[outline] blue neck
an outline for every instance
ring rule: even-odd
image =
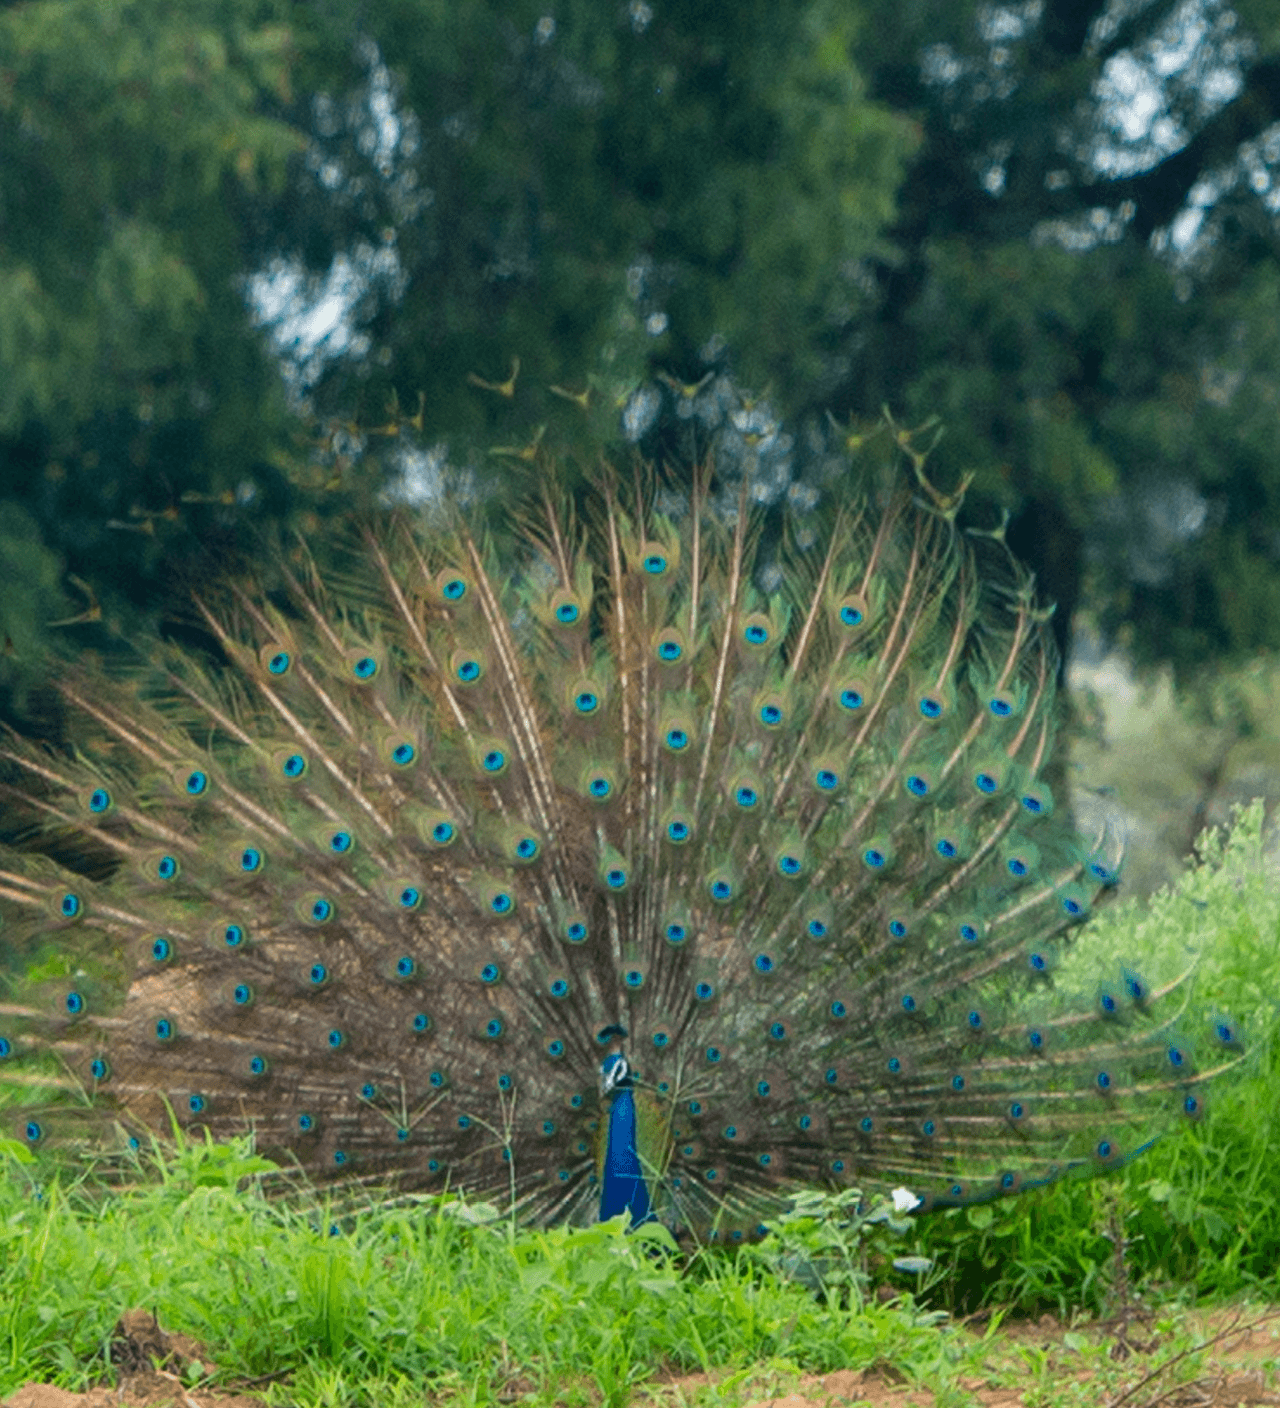
[[[599,1219],[604,1222],[625,1212],[630,1214],[632,1228],[656,1219],[636,1146],[637,1116],[633,1091],[625,1084],[614,1092],[608,1118],[607,1144],[604,1161]]]

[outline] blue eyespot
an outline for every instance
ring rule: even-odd
[[[578,713],[585,715],[593,714],[599,707],[599,696],[591,690],[582,690],[575,696],[574,706]]]
[[[291,658],[288,652],[282,650],[274,653],[268,658],[267,669],[272,675],[281,676],[289,670],[291,662]]]
[[[374,657],[366,655],[357,658],[352,667],[354,676],[361,681],[366,681],[374,677],[378,671],[378,662]]]
[[[244,849],[241,853],[239,860],[240,868],[247,873],[254,873],[262,869],[264,861],[263,853],[257,848],[251,846]]]
[[[506,756],[502,749],[493,748],[486,751],[482,756],[481,763],[483,770],[491,774],[501,772],[506,765]]]
[[[331,834],[328,842],[330,850],[337,854],[344,854],[352,849],[354,842],[351,833],[344,830],[340,830]]]
[[[398,766],[403,767],[412,763],[416,757],[416,749],[411,743],[401,742],[394,747],[391,754],[392,761]]]
[[[284,776],[292,780],[303,776],[307,770],[307,764],[305,758],[300,754],[294,753],[284,759],[281,770]]]
[[[579,619],[580,611],[578,605],[570,601],[564,601],[555,608],[555,615],[558,622],[567,625],[575,623]]]
[[[111,807],[111,794],[104,788],[96,788],[90,794],[88,801],[88,808],[92,813],[99,814],[106,812]]]

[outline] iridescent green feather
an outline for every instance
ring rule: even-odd
[[[1130,971],[1102,974],[1087,994],[1058,991],[1053,977],[1073,929],[1115,878],[1106,838],[1075,838],[1042,779],[1054,730],[1054,658],[1027,582],[999,560],[994,590],[946,515],[898,494],[878,509],[850,499],[788,526],[774,571],[761,573],[747,484],[716,510],[702,469],[684,498],[608,470],[580,512],[548,469],[547,488],[513,510],[513,544],[400,514],[371,525],[340,579],[326,582],[303,554],[283,574],[288,605],[244,581],[195,603],[227,664],[161,646],[126,679],[69,673],[58,686],[82,726],[78,752],[52,755],[11,739],[1,750],[4,795],[48,847],[95,857],[110,877],[95,883],[25,850],[4,857],[0,897],[13,936],[56,958],[46,986],[0,1011],[6,1066],[58,1052],[95,1101],[87,1119],[165,1129],[167,1101],[185,1125],[223,1137],[252,1126],[263,1151],[294,1155],[315,1175],[509,1195],[529,1221],[588,1221],[598,1208],[610,1095],[601,1096],[603,1060],[625,1051],[637,1110],[637,1150],[660,1215],[674,1226],[750,1236],[796,1185],[909,1186],[931,1203],[962,1203],[1120,1161],[1160,1129],[1202,1112],[1205,1083],[1235,1060],[1236,1034],[1222,1022],[1188,1042],[1187,978],[1151,992]],[[74,978],[82,955],[118,956],[132,975],[115,1001]],[[59,1109],[23,1113],[18,1133],[55,1143],[62,1128]]]

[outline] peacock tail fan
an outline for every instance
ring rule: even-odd
[[[1202,1113],[1205,1083],[1233,1059],[1238,1037],[1226,1021],[1186,1040],[1187,975],[1152,990],[1135,972],[1103,973],[1082,997],[1054,986],[1057,958],[1116,870],[1108,845],[1075,837],[1041,778],[1053,735],[1055,662],[1028,582],[1010,566],[983,584],[948,501],[912,486],[870,502],[851,495],[791,521],[764,564],[749,482],[715,493],[709,471],[681,487],[606,468],[577,511],[544,462],[545,482],[514,505],[504,546],[456,512],[386,515],[327,580],[305,556],[280,569],[283,593],[238,580],[194,600],[222,660],[161,643],[127,680],[81,668],[57,687],[82,726],[73,752],[2,741],[4,799],[46,838],[110,861],[93,879],[21,847],[3,857],[0,894],[11,939],[40,947],[48,978],[0,1010],[0,1070],[15,1077],[55,1051],[103,1120],[164,1131],[170,1118],[221,1139],[252,1129],[260,1152],[297,1159],[311,1174],[417,1190],[455,1188],[506,1201],[531,1223],[582,1222],[614,1214],[749,1237],[798,1185],[912,1188],[927,1206],[960,1204],[1125,1161],[1163,1128]],[[35,1144],[61,1138],[60,1111],[21,1110],[16,1132]],[[116,968],[122,1001],[77,975]]]

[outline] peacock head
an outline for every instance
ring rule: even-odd
[[[620,1050],[613,1050],[604,1057],[601,1064],[601,1095],[607,1096],[617,1090],[628,1087],[632,1084],[633,1077],[631,1069],[625,1056]],[[611,1025],[601,1029],[597,1034],[597,1042],[601,1045],[610,1044],[627,1036],[627,1029],[619,1025]]]
[[[625,1056],[620,1053],[611,1053],[604,1060],[601,1067],[602,1075],[601,1090],[602,1096],[606,1096],[619,1089],[629,1087],[632,1083],[632,1073]]]

